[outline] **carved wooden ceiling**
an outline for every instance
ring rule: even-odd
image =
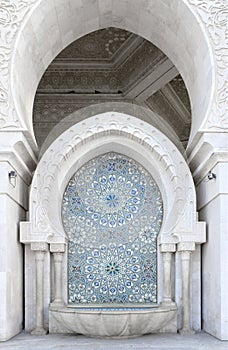
[[[110,101],[126,101],[144,106],[158,113],[164,122],[174,131],[185,146],[189,136],[191,121],[191,112],[188,94],[182,79],[172,62],[156,47],[142,38],[129,32],[115,28],[107,28],[89,34],[72,43],[58,55],[45,72],[38,87],[34,105],[34,127],[38,145],[41,146],[44,140],[53,127],[62,119],[74,111],[92,104]]]

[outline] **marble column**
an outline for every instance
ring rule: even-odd
[[[176,250],[176,245],[172,243],[163,243],[162,245],[161,243],[161,248],[163,264],[163,299],[162,303],[165,304],[169,304],[173,303],[171,296],[171,270],[172,256],[173,254]]]
[[[194,252],[195,248],[195,243],[191,242],[183,242],[178,244],[178,250],[181,254],[181,258],[182,280],[182,327],[180,331],[180,333],[185,333],[189,334],[194,333],[194,332],[191,327],[190,303],[190,283],[191,261],[191,255],[193,250]]]
[[[48,244],[46,243],[41,242],[37,243],[31,243],[31,250],[35,251],[36,273],[36,325],[35,329],[30,333],[33,335],[43,335],[47,334],[47,330],[44,327],[44,262],[45,254],[48,250]]]
[[[52,243],[50,246],[50,250],[54,257],[54,299],[52,303],[50,304],[53,306],[61,306],[64,304],[62,294],[62,265],[63,255],[65,251],[65,244],[63,243]]]

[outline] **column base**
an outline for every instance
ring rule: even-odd
[[[194,335],[195,333],[195,331],[191,329],[180,329],[178,332],[179,334],[184,335]]]
[[[161,305],[165,307],[170,307],[168,306],[172,307],[177,305],[176,304],[174,301],[170,300],[163,300],[161,304]]]
[[[47,335],[48,331],[41,327],[39,327],[35,328],[34,330],[32,330],[30,334],[33,335]]]
[[[51,309],[54,308],[52,309],[61,308],[65,306],[65,305],[63,301],[52,301],[54,302],[50,303],[50,307]]]

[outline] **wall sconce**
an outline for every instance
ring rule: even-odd
[[[215,179],[216,179],[216,174],[211,171],[210,170],[207,176],[208,181]]]
[[[11,170],[8,175],[9,176],[9,180],[10,184],[14,187],[16,186],[16,179],[17,175],[16,171]]]

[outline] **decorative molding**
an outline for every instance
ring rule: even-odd
[[[38,0],[10,0],[12,1],[5,0],[1,0],[0,7],[0,76],[0,129],[5,128],[13,127],[13,128],[21,126],[19,121],[16,115],[11,94],[10,83],[10,63],[12,57],[13,47],[17,33],[26,15],[30,9]]]
[[[49,67],[49,70],[63,69],[88,69],[100,69],[105,70],[109,69],[115,70],[129,58],[135,51],[139,49],[142,44],[146,41],[142,38],[134,34],[130,33],[130,36],[125,40],[120,48],[115,51],[112,57],[108,58],[103,58],[93,54],[94,58],[86,57],[76,57],[75,53],[77,53],[77,42],[87,37],[87,36],[81,38],[71,44],[67,47],[74,52],[72,56],[69,51],[69,55],[65,57],[61,57],[61,53],[54,60]],[[95,32],[96,33],[103,32],[102,28],[101,30]],[[92,36],[94,32],[89,34],[89,36]],[[129,35],[129,31],[125,33]],[[113,29],[112,27],[107,29]],[[96,39],[99,41],[99,37]],[[74,49],[76,44],[76,50]],[[125,31],[120,30],[124,33]],[[105,47],[103,49],[105,52]],[[100,39],[103,40],[103,38]]]
[[[215,130],[215,132],[205,132],[198,141],[196,146],[188,156],[188,160],[190,168],[192,172],[195,184],[198,185],[207,177],[209,171],[215,167],[219,163],[224,163],[228,162],[227,141],[227,133],[221,133],[217,134]]]
[[[130,92],[137,84],[143,80],[150,74],[156,70],[166,61],[172,66],[174,66],[167,57],[157,48],[151,43],[145,40],[144,41],[139,37],[135,37],[138,39],[139,43],[137,47],[132,47],[131,51],[121,59],[111,66],[105,64],[101,65],[102,61],[98,57],[94,65],[86,66],[83,59],[81,60],[83,61],[75,60],[79,67],[82,63],[83,66],[79,68],[65,62],[65,66],[55,66],[61,62],[57,57],[51,64],[43,76],[38,87],[37,93],[65,93],[71,90],[75,91],[77,93],[92,93],[96,90],[102,93],[112,94],[122,90],[125,94]],[[68,47],[74,46],[75,46],[75,42]],[[87,34],[88,42],[90,37]],[[100,33],[98,31],[94,33]]]
[[[228,112],[228,44],[227,26],[228,20],[228,0],[185,0],[190,4],[194,12],[198,14],[202,22],[210,40],[216,63],[216,75],[215,94],[214,92],[215,99],[207,121],[205,127],[208,129],[223,130],[228,128],[228,120],[227,116]]]
[[[119,28],[109,27],[88,34],[80,38],[69,45],[57,56],[55,60],[57,65],[60,62],[66,62],[73,60],[76,64],[78,61],[86,63],[92,63],[96,65],[98,59],[102,61],[103,65],[105,65],[108,63],[115,63],[115,58],[116,54],[124,52],[128,49],[129,45],[138,37],[134,34]],[[142,40],[138,41],[138,45]]]
[[[181,99],[172,87],[170,83],[169,83],[161,89],[161,93],[171,106],[176,112],[176,114],[179,120],[179,123],[181,123],[185,125],[185,127],[190,127],[191,121],[191,113],[185,106]]]

